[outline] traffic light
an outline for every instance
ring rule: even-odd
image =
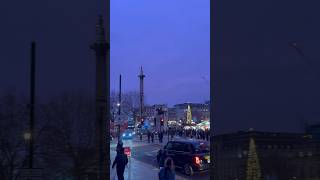
[[[160,123],[161,126],[165,125],[164,124],[164,120],[165,119],[161,118]]]

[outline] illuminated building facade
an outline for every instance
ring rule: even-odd
[[[313,139],[311,135],[303,133],[279,133],[265,132],[248,131],[244,132],[240,132],[214,136],[213,142],[214,162],[214,180],[222,180],[237,179],[239,180],[246,179],[247,175],[247,167],[249,147],[249,143],[251,138],[255,140],[256,151],[259,161],[259,165],[261,172],[261,179],[267,180],[271,180],[275,179],[279,180],[290,179],[296,179],[311,180],[320,179],[320,144],[319,140]]]
[[[206,103],[185,103],[181,104],[178,104],[174,105],[175,112],[177,121],[181,120],[184,122],[188,121],[187,120],[187,116],[188,106],[190,106],[192,117],[192,118],[196,124],[197,123],[201,122],[201,120],[209,120],[210,118],[210,108],[209,110],[210,105]]]

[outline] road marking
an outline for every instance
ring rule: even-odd
[[[144,153],[148,156],[155,156],[153,154],[149,153]]]
[[[151,151],[151,153],[156,153],[160,150],[158,149]]]

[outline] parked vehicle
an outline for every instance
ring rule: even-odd
[[[162,167],[167,158],[171,158],[174,162],[175,167],[182,170],[186,175],[191,176],[196,172],[205,171],[209,171],[210,161],[210,152],[208,144],[204,141],[196,140],[174,140],[168,142],[163,149],[159,150],[157,156],[158,166]]]

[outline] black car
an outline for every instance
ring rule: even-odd
[[[207,143],[203,141],[191,140],[172,140],[174,141],[169,141],[164,147],[164,148],[158,151],[157,158],[158,164],[160,167],[163,166],[166,159],[171,158],[174,162],[175,167],[183,170],[183,171],[186,175],[191,176],[196,172],[205,171],[209,170],[210,162],[210,160],[209,147]]]

